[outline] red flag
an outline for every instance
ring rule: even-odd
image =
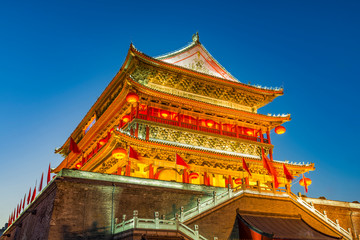
[[[82,153],[81,152],[76,143],[73,139],[74,138],[70,137],[70,145],[69,150],[76,154]]]
[[[18,218],[19,212],[19,205],[17,205],[16,212],[16,218]]]
[[[26,195],[25,193],[24,198],[22,207],[23,211],[25,207]]]
[[[304,186],[306,193],[308,193],[308,187],[306,179],[304,176],[304,173],[303,175],[302,173]]]
[[[39,191],[40,193],[42,189],[43,179],[43,172],[42,174],[39,187]]]
[[[51,179],[51,173],[50,162],[49,165],[47,177],[47,183],[48,185]]]
[[[31,199],[31,187],[30,187],[28,196],[27,200],[27,204],[29,204]]]
[[[250,176],[252,176],[246,163],[244,159],[245,158],[242,158],[243,168],[244,169],[247,171]]]
[[[291,174],[286,167],[284,163],[283,164],[284,173],[286,177],[286,178],[288,181],[292,181],[294,178]]]
[[[190,169],[189,165],[177,154],[176,155],[176,165],[180,165],[185,167],[189,169]]]
[[[133,158],[137,160],[140,160],[137,152],[130,146],[129,147],[129,158]]]
[[[31,202],[33,202],[35,198],[36,194],[36,183],[32,194]]]
[[[271,176],[272,174],[274,181],[274,187],[277,188],[279,187],[279,183],[277,177],[277,173],[275,169],[272,164],[267,157],[264,152],[264,150],[262,147],[262,152],[263,164],[266,169]]]

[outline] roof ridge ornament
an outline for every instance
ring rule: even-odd
[[[199,35],[197,31],[194,35],[193,33],[192,40],[194,43],[200,43],[199,39]]]

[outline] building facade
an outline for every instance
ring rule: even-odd
[[[360,227],[360,205],[356,203],[342,203],[306,198],[294,195],[290,188],[291,177],[297,177],[315,169],[313,164],[281,162],[273,159],[274,147],[271,142],[271,132],[283,133],[285,129],[282,124],[290,120],[290,114],[274,115],[263,115],[258,113],[258,109],[268,104],[277,97],[283,95],[283,89],[262,87],[241,83],[216,61],[200,42],[196,33],[190,44],[182,49],[156,58],[148,56],[131,45],[124,63],[119,71],[68,139],[56,152],[63,155],[65,159],[52,171],[58,175],[49,184],[6,230],[3,239],[265,239],[313,239],[356,238]],[[338,221],[329,217],[334,212],[339,212]],[[310,183],[303,179],[305,185]]]

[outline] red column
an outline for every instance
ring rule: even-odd
[[[151,107],[147,106],[147,120],[151,119],[150,118],[150,108]]]
[[[126,166],[126,171],[125,175],[128,176],[130,176],[131,170],[131,161],[128,161],[128,164]]]
[[[136,123],[135,133],[135,137],[139,138],[138,137],[138,135],[139,125],[140,124]]]
[[[205,171],[203,176],[204,180],[204,185],[208,186],[207,178],[207,174]]]
[[[222,128],[222,123],[220,121],[219,124],[220,135],[223,135]]]
[[[266,133],[267,135],[267,139],[269,144],[271,144],[270,133],[269,129]]]
[[[188,183],[188,178],[187,169],[184,169],[183,172],[183,177],[182,175],[183,179],[183,183]]]
[[[119,166],[117,170],[117,175],[121,175],[121,168]]]
[[[136,105],[136,118],[139,118],[139,102],[137,102]]]
[[[149,179],[153,179],[154,177],[154,170],[152,164],[150,164],[149,167]]]
[[[264,142],[263,133],[262,135],[262,131],[260,128],[259,132],[261,141],[262,144]]]
[[[229,175],[228,180],[228,185],[229,183],[232,189],[233,187],[233,181],[231,175]]]
[[[133,119],[133,111],[134,109],[132,104],[131,106],[130,117],[130,121],[134,120]]]
[[[196,129],[199,130],[199,117],[197,117],[196,120]]]
[[[178,126],[181,126],[181,115],[182,114],[178,113]]]
[[[149,126],[146,126],[146,140],[149,140]]]

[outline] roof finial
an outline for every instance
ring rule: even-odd
[[[199,40],[199,35],[197,31],[194,35],[193,33],[192,40],[192,41],[196,43],[200,43]]]

